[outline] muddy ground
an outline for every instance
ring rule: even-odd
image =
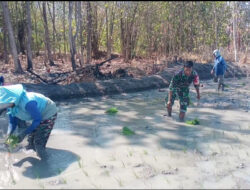
[[[57,85],[38,83],[40,84],[23,83],[28,91],[32,91],[39,92],[49,97],[54,100],[63,100],[73,98],[93,97],[125,93],[137,92],[147,90],[165,88],[169,85],[172,75],[177,72],[183,67],[183,63],[176,62],[176,63],[169,64],[163,65],[162,69],[157,74],[153,75],[132,77],[130,76],[123,76],[117,77],[113,79],[101,80],[86,82],[73,83],[64,85]],[[228,62],[228,67],[225,76],[227,78],[236,78],[247,77],[250,72],[250,64],[240,65],[236,65]],[[210,72],[212,68],[212,64],[207,64],[195,63],[194,68],[198,73],[202,80],[213,78]]]
[[[22,148],[27,144],[26,140],[10,153],[0,144],[1,163],[0,170],[0,188],[30,188],[34,189],[39,188],[61,189],[84,188],[92,189],[113,188],[200,188],[250,188],[250,150],[249,146],[250,122],[250,87],[249,78],[226,78],[227,87],[225,92],[217,94],[216,90],[216,84],[210,80],[202,81],[201,98],[199,105],[195,97],[195,90],[191,86],[191,99],[193,103],[188,109],[186,120],[199,119],[201,125],[193,125],[177,122],[179,106],[175,101],[172,118],[167,117],[164,101],[167,91],[166,86],[159,89],[130,93],[124,92],[118,95],[107,94],[107,96],[87,97],[57,101],[59,112],[55,127],[48,142],[47,149],[49,156],[47,163],[40,161],[33,151],[26,151]],[[5,117],[0,117],[1,133],[1,143],[6,131],[7,122]],[[124,136],[121,129],[126,126],[136,133],[130,136]],[[111,107],[117,107],[118,113],[114,115],[109,115],[104,112]]]

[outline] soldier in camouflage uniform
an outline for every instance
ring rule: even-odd
[[[168,115],[171,116],[172,108],[176,99],[179,98],[180,102],[180,110],[179,117],[180,121],[184,121],[185,113],[189,104],[190,99],[189,98],[189,87],[192,82],[193,82],[195,88],[197,93],[197,99],[200,99],[199,84],[199,77],[196,71],[193,70],[193,63],[192,61],[188,61],[184,64],[184,68],[174,75],[170,83],[169,88],[169,92],[166,98],[165,98]]]

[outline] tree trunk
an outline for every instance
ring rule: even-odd
[[[110,47],[109,42],[109,21],[108,16],[109,16],[108,12],[108,8],[106,5],[105,9],[106,23],[106,40],[107,54],[107,59],[111,58],[110,57],[109,52],[109,45]]]
[[[20,51],[24,56],[25,52],[24,37],[24,32],[25,34],[24,29],[25,25],[23,20],[19,20],[21,21],[18,21],[18,39],[20,50]]]
[[[48,9],[49,13],[52,23],[52,30],[53,30],[52,34],[53,38],[52,36],[53,40],[52,46],[53,52],[53,56],[55,59],[55,53],[56,35],[55,20],[55,5],[53,0],[52,3],[52,12],[50,8],[49,2],[47,2]]]
[[[91,43],[92,27],[92,23],[91,10],[91,6],[90,1],[87,1],[87,64],[90,64],[91,63],[92,51]]]
[[[21,66],[20,61],[18,57],[16,45],[14,36],[13,31],[12,25],[10,19],[9,11],[8,6],[8,2],[6,1],[2,1],[1,4],[3,9],[4,17],[5,24],[7,25],[9,40],[11,49],[14,62],[15,68],[15,72],[18,73],[23,73],[22,67]]]
[[[83,53],[84,54],[83,39],[83,34],[82,36],[83,28],[82,21],[82,17],[81,10],[82,12],[81,0],[79,3],[79,10],[80,8],[79,15],[79,19],[80,31],[80,35],[79,33],[80,37],[80,48],[81,52],[80,59],[80,65],[82,66],[84,63],[84,57]]]
[[[237,54],[236,39],[236,9],[235,11],[236,7],[236,2],[232,2],[233,4],[233,35],[234,49],[235,58],[235,62],[237,62]]]
[[[26,9],[27,13],[26,11],[27,17],[27,70],[29,70],[33,69],[32,58],[32,53],[31,48],[32,38],[31,21],[30,6],[30,1],[26,1]]]
[[[8,64],[8,60],[9,62],[8,57],[8,41],[7,40],[8,36],[7,31],[7,27],[5,23],[3,23],[3,29],[4,37],[3,35],[4,45],[3,43],[4,47],[4,60],[5,64]]]
[[[65,21],[65,1],[63,1],[63,31],[64,45],[64,55],[66,55],[66,36]]]
[[[53,59],[52,60],[51,50],[50,43],[49,32],[47,20],[46,6],[46,2],[45,1],[42,2],[43,4],[42,3],[43,7],[43,18],[44,22],[45,34],[45,41],[47,52],[48,57],[49,61],[49,65],[51,66],[55,65]]]
[[[92,14],[92,47],[93,55],[96,59],[97,58],[99,57],[98,53],[99,55],[99,50],[98,33],[98,21],[97,6],[96,2],[92,2],[94,3],[92,11],[89,13]]]
[[[217,2],[215,2],[213,3],[214,15],[214,27],[215,37],[215,41],[214,46],[216,46],[212,49],[217,49],[218,47],[218,39],[217,24],[217,17],[216,8],[216,4],[215,3]]]
[[[36,51],[36,56],[40,55],[39,54],[39,50],[38,35],[37,22],[37,18],[36,11],[34,11],[34,15],[35,27],[35,37]]]
[[[73,8],[72,1],[69,1],[69,39],[70,47],[71,57],[72,69],[75,71],[76,70],[75,57],[74,58],[75,54],[75,46],[73,37],[72,32],[72,14]]]

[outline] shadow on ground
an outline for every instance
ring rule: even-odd
[[[79,158],[77,155],[69,151],[57,149],[49,148],[47,148],[48,158],[48,160],[41,160],[34,157],[26,157],[19,161],[13,164],[17,167],[22,167],[22,165],[26,162],[28,162],[29,166],[24,168],[26,169],[23,171],[23,175],[29,178],[36,179],[48,178],[51,177],[60,175],[60,173],[67,169],[72,163],[76,162]]]

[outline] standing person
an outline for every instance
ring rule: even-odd
[[[32,92],[26,92],[21,84],[16,85],[0,86],[0,106],[8,109],[9,119],[9,125],[7,135],[11,135],[15,130],[20,121],[32,121],[32,124],[28,127],[27,127],[18,134],[18,143],[22,142],[26,135],[28,135],[28,146],[26,146],[26,149],[32,149],[36,151],[37,155],[42,159],[48,158],[45,149],[47,142],[54,125],[57,115],[57,109],[56,105],[53,101],[41,94]]]
[[[195,88],[197,93],[197,97],[198,101],[200,98],[199,85],[200,85],[199,81],[199,77],[197,73],[193,68],[193,63],[192,61],[188,61],[184,63],[184,68],[181,69],[178,73],[174,75],[170,83],[169,88],[169,92],[166,98],[165,98],[168,114],[168,116],[171,116],[172,108],[174,104],[174,102],[178,95],[180,102],[180,110],[179,117],[180,121],[184,121],[185,114],[187,110],[187,106],[189,105],[190,98],[189,100],[189,87],[192,82],[193,82]]]
[[[225,61],[223,57],[220,54],[219,49],[218,51],[217,49],[213,51],[213,56],[215,57],[214,64],[214,65],[211,71],[211,74],[214,75],[214,81],[217,82],[218,80],[218,93],[219,91],[221,86],[221,90],[224,91],[224,85],[225,87],[224,80],[224,74],[226,70],[227,66]]]

